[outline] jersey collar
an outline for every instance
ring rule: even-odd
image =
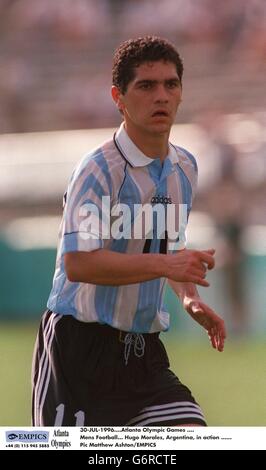
[[[147,157],[134,143],[130,138],[125,130],[124,123],[122,123],[117,131],[114,136],[114,140],[117,147],[119,151],[122,155],[128,162],[131,166],[136,167],[141,167],[146,166],[153,162],[154,159]],[[169,142],[169,151],[167,157],[170,160],[172,164],[177,163],[179,159],[177,152],[174,146]]]

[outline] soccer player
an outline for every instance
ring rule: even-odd
[[[195,191],[197,176],[197,165],[194,157],[187,151],[169,142],[169,133],[181,100],[183,65],[175,46],[163,39],[149,36],[124,42],[116,51],[114,55],[112,97],[124,120],[112,139],[88,154],[75,169],[67,189],[53,285],[41,323],[35,348],[33,366],[33,425],[60,426],[86,425],[179,426],[206,426],[203,412],[189,390],[169,368],[168,356],[158,335],[169,328],[169,316],[163,307],[164,289],[168,281],[181,300],[186,311],[207,331],[213,347],[219,351],[223,350],[225,335],[224,321],[200,299],[196,286],[210,286],[205,278],[207,270],[214,267],[214,250],[190,250],[185,248],[183,207],[189,213]],[[139,237],[140,228],[145,225],[146,208],[157,209],[152,214],[147,228]],[[162,222],[177,222],[179,231],[174,231]]]

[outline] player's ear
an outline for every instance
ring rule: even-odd
[[[111,89],[111,94],[114,101],[115,102],[118,109],[121,113],[123,113],[124,107],[123,96],[121,92],[117,86],[113,85]]]

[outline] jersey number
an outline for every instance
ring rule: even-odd
[[[62,426],[64,416],[65,406],[63,403],[59,405],[58,405],[56,409],[57,412],[56,415],[54,426]],[[76,426],[83,426],[84,424],[85,418],[85,414],[83,411],[79,411],[75,413],[74,416],[76,419],[75,427]]]

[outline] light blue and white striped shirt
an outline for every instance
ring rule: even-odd
[[[103,323],[124,331],[139,333],[150,333],[167,330],[169,326],[169,315],[163,305],[164,293],[166,282],[164,278],[122,286],[107,286],[84,283],[70,282],[67,278],[64,265],[64,253],[76,251],[91,251],[102,248],[116,252],[130,254],[146,252],[154,253],[165,252],[168,241],[149,234],[149,238],[136,239],[123,236],[119,238],[112,232],[108,237],[103,234],[110,216],[111,224],[116,218],[112,212],[118,204],[127,204],[133,213],[133,204],[154,204],[162,201],[166,204],[174,204],[178,211],[179,204],[186,204],[189,213],[195,191],[197,179],[197,165],[194,157],[187,151],[169,143],[169,153],[162,166],[160,160],[148,158],[140,151],[128,136],[122,124],[112,140],[105,143],[99,148],[85,156],[73,173],[67,191],[63,217],[60,229],[58,250],[53,285],[47,304],[48,308],[56,313],[75,316],[79,321]],[[179,228],[178,245],[178,250],[185,246],[184,227]],[[87,207],[96,207],[98,215],[90,218],[88,224]],[[109,214],[102,206],[102,197],[110,199]],[[135,217],[131,215],[129,223],[131,229]],[[153,235],[156,228],[156,217],[154,217]]]

